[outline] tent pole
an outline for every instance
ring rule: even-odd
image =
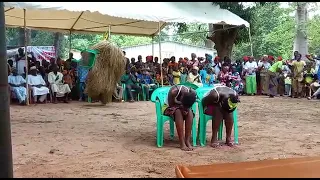
[[[71,53],[71,49],[72,45],[71,47],[72,43],[71,45],[72,39],[71,35],[72,37],[72,33],[70,29],[69,34],[69,55]]]
[[[5,24],[5,19],[4,2],[0,2],[0,19],[1,23],[0,30],[0,39],[2,39],[0,42],[0,63],[3,65],[0,65],[0,100],[0,156],[0,178],[13,178],[12,150],[11,137],[10,114],[9,96],[8,85],[8,75],[6,47]]]
[[[110,37],[111,39],[111,25],[109,25],[108,28],[108,39],[111,40]]]
[[[154,36],[152,36],[152,56],[154,59]]]
[[[162,64],[164,62],[162,62],[161,43],[161,23],[159,20],[158,27],[158,32],[159,46],[159,53],[160,65],[161,81],[161,85],[163,88],[163,79]]]
[[[26,105],[29,105],[29,95],[28,80],[28,74],[29,68],[28,63],[27,48],[28,43],[27,41],[27,37],[28,33],[27,35],[26,20],[26,9],[23,9],[24,15],[24,36],[25,52],[25,65],[26,69],[25,67],[26,81],[27,82],[26,85],[27,92],[26,101]]]
[[[249,35],[250,47],[251,52],[251,56],[253,56],[253,47],[251,34],[250,25],[248,28]]]

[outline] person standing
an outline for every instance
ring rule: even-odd
[[[260,72],[260,78],[261,94],[263,95],[267,95],[268,93],[268,88],[269,82],[267,82],[267,76],[268,70],[271,66],[271,65],[268,61],[268,55],[264,55],[262,59],[258,64],[258,69]]]
[[[249,61],[245,64],[244,68],[245,72],[246,86],[246,94],[251,95],[253,95],[257,93],[256,73],[256,72],[258,68],[257,63],[255,62],[253,57],[249,57]]]
[[[305,65],[306,65],[304,61],[301,61],[301,54],[299,54],[296,56],[296,60],[292,62],[291,67],[292,65],[293,73],[292,85],[293,91],[293,97],[296,98],[301,98],[302,94],[303,82],[304,78],[303,76],[303,72]]]
[[[273,64],[268,70],[267,77],[267,82],[269,83],[269,87],[268,92],[270,98],[272,98],[277,95],[278,81],[279,72],[280,74],[282,71],[283,61],[278,61],[274,63]]]
[[[214,148],[220,146],[220,143],[218,142],[217,135],[219,127],[223,120],[225,121],[226,133],[226,145],[230,146],[230,147],[234,146],[234,144],[231,139],[231,135],[233,127],[234,120],[233,117],[233,111],[236,109],[237,105],[240,101],[237,93],[232,89],[226,86],[222,85],[219,86],[217,85],[203,97],[202,102],[204,109],[205,114],[212,116],[212,131],[211,146]]]

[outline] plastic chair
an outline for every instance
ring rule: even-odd
[[[126,101],[127,101],[128,97],[127,98],[128,94],[127,96],[128,93],[126,87],[127,86],[123,83],[122,82],[123,94],[123,100]],[[137,98],[139,102],[141,100],[140,93],[137,93]],[[136,93],[137,92],[133,89],[131,89],[131,91]],[[140,83],[139,86],[141,87]]]
[[[189,87],[195,90],[199,88],[198,86],[189,82],[184,82],[186,83],[177,84],[179,85],[183,85],[187,87]]]
[[[162,147],[164,138],[163,133],[164,135],[163,129],[164,123],[169,120],[170,126],[170,138],[173,139],[174,135],[174,122],[172,118],[168,116],[163,115],[163,111],[165,106],[164,107],[166,98],[167,99],[169,91],[171,87],[170,86],[168,87],[164,87],[158,88],[152,93],[151,97],[151,101],[155,103],[157,120],[157,135],[156,133],[157,145],[158,147]],[[192,130],[192,140],[193,146],[196,146],[196,138],[197,134],[196,130],[196,120],[194,117],[193,121]],[[196,110],[196,102],[192,107],[192,110],[195,114]]]
[[[199,113],[199,124],[200,122],[199,131],[200,146],[205,146],[206,144],[206,130],[207,122],[210,120],[212,120],[212,116],[208,115],[204,113],[204,109],[202,103],[203,96],[209,91],[213,89],[213,87],[200,87],[202,88],[198,88],[196,91],[198,98],[197,100]],[[233,113],[234,125],[234,140],[237,145],[238,143],[238,126],[237,122],[238,120],[237,113],[237,109],[235,109]],[[222,121],[219,128],[218,133],[218,140],[222,140],[223,132],[223,121]]]

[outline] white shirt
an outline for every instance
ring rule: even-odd
[[[28,84],[31,85],[43,85],[45,86],[46,84],[44,80],[41,75],[34,76],[32,75],[28,75]]]
[[[257,74],[253,71],[258,68],[257,63],[255,61],[249,62],[249,61],[245,63],[244,68],[246,71],[246,75],[250,75],[249,74],[253,75]]]
[[[315,73],[317,73],[319,69],[320,64],[320,60],[315,59],[316,64],[315,67]]]
[[[269,62],[265,61],[266,62],[262,61],[259,61],[258,66],[259,68],[263,66],[265,67],[262,69],[268,69],[272,66],[271,65]]]
[[[57,72],[57,75],[54,74],[54,72],[50,72],[48,75],[48,82],[51,84],[63,84],[62,82],[63,78],[63,74],[61,72]]]
[[[24,69],[26,66],[26,61],[24,59],[20,59],[22,60],[17,61],[16,66],[17,64],[17,72],[20,76],[21,75],[25,73],[24,70]]]
[[[214,68],[214,72],[217,76],[219,74],[221,66],[221,63],[219,62],[216,64],[214,61],[212,64]]]
[[[18,75],[17,76],[9,75],[8,78],[8,83],[11,84],[18,85],[26,83],[26,81],[22,76]]]

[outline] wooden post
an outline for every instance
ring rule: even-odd
[[[8,85],[8,72],[7,63],[6,46],[5,25],[5,21],[4,2],[0,2],[0,40],[1,38],[0,45],[0,63],[3,65],[0,65],[0,178],[13,178],[12,150],[11,137],[10,114],[10,105]]]

